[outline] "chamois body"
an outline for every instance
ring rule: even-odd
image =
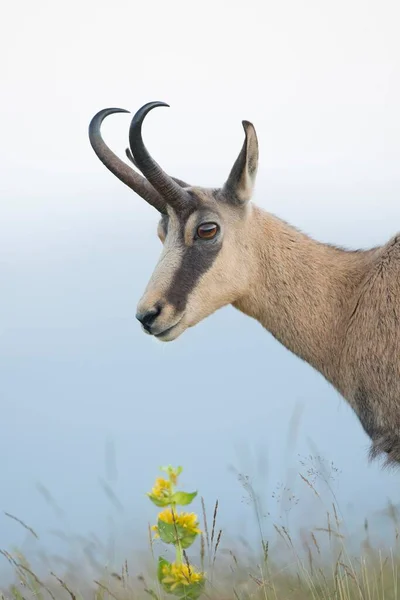
[[[244,120],[245,141],[224,185],[216,189],[194,187],[165,173],[150,155],[143,143],[141,131],[144,118],[150,110],[165,103],[151,102],[139,109],[131,121],[127,156],[140,173],[127,165],[106,146],[100,134],[100,126],[106,116],[127,111],[120,109],[105,109],[96,114],[89,125],[89,137],[93,148],[105,166],[160,213],[158,235],[163,245],[162,253],[137,308],[137,317],[144,331],[162,341],[172,341],[215,311],[229,304],[255,319],[287,348],[322,374],[350,404],[372,442],[370,459],[384,454],[387,466],[400,464],[400,235],[394,237],[383,246],[369,250],[351,251],[318,242],[276,217],[251,204],[258,165],[258,142],[254,126]]]
[[[385,452],[389,462],[400,462],[400,236],[395,236],[382,247],[361,251],[350,251],[317,242],[274,216],[252,206],[251,228],[258,231],[254,237],[255,243],[247,248],[244,257],[252,272],[248,293],[232,304],[237,309],[259,321],[279,342],[322,374],[352,406],[368,436],[372,439],[371,458]]]

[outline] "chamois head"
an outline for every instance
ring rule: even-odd
[[[129,133],[130,149],[126,149],[127,156],[143,175],[132,169],[109,149],[101,138],[100,129],[103,119],[110,114],[129,111],[115,108],[105,109],[95,115],[89,126],[89,138],[95,153],[111,172],[160,212],[161,216],[158,226],[158,235],[163,245],[162,253],[144,293],[137,307],[137,318],[141,323],[144,331],[163,341],[171,341],[218,309],[239,300],[246,290],[249,279],[248,264],[242,259],[246,253],[250,231],[250,203],[258,166],[258,145],[256,133],[252,124],[246,120],[242,122],[245,133],[244,143],[227,179],[222,188],[214,189],[191,186],[179,179],[167,175],[150,155],[142,140],[142,123],[148,112],[158,106],[169,106],[161,102],[152,102],[143,106],[132,118]]]

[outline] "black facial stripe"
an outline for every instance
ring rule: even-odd
[[[176,272],[167,294],[167,302],[174,306],[177,312],[181,312],[185,309],[189,294],[192,292],[201,276],[209,270],[214,262],[221,248],[221,243],[210,242],[209,247],[205,247],[209,242],[205,242],[202,244],[196,244],[188,248],[185,248],[181,265]]]
[[[207,272],[213,264],[222,246],[222,242],[218,240],[207,240],[203,241],[199,240],[189,247],[185,247],[184,240],[185,225],[188,218],[196,208],[189,211],[185,214],[179,214],[178,217],[180,225],[179,232],[179,240],[183,247],[183,253],[182,262],[175,274],[166,295],[167,302],[173,306],[177,312],[183,312],[187,303],[188,297],[195,287],[201,276]]]

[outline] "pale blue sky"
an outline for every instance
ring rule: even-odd
[[[167,171],[199,185],[221,185],[242,143],[241,119],[255,123],[260,143],[260,167],[255,202],[319,239],[352,247],[366,247],[383,243],[398,230],[400,219],[400,103],[398,5],[395,1],[279,2],[202,2],[194,6],[182,1],[133,4],[125,0],[58,3],[25,1],[8,6],[2,34],[2,113],[0,237],[0,399],[2,411],[0,509],[14,513],[41,532],[45,548],[61,550],[62,544],[46,532],[60,525],[34,485],[39,481],[49,489],[65,512],[73,531],[106,533],[110,506],[97,480],[106,476],[104,453],[109,439],[115,443],[118,471],[115,489],[125,508],[121,538],[127,522],[141,544],[146,538],[146,520],[156,514],[143,495],[156,475],[159,463],[183,463],[188,488],[198,488],[210,503],[219,497],[222,521],[235,536],[238,518],[251,520],[251,511],[241,500],[243,493],[228,465],[253,469],[243,450],[268,455],[268,479],[257,479],[273,511],[277,509],[270,495],[287,474],[286,441],[291,416],[299,402],[302,407],[300,429],[289,463],[300,469],[296,455],[310,453],[309,440],[342,471],[337,485],[343,508],[356,504],[354,527],[389,497],[398,501],[398,477],[366,463],[368,441],[353,413],[321,377],[283,348],[255,322],[227,307],[170,344],[162,344],[144,335],[134,317],[137,304],[161,249],[156,234],[157,214],[104,168],[88,144],[87,129],[90,118],[102,107],[119,106],[133,111],[149,100],[166,100],[172,107],[152,114],[145,126],[146,144]],[[123,157],[130,116],[117,115],[104,124],[105,139]],[[0,514],[1,548],[22,543],[25,537],[17,525]],[[311,500],[297,476],[296,492]],[[315,510],[304,505],[298,515]]]

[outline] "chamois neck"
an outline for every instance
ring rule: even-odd
[[[277,339],[287,348],[322,373],[330,381],[334,381],[341,350],[340,330],[347,325],[353,306],[354,292],[365,272],[368,254],[374,251],[346,251],[316,241],[274,216],[253,206],[251,220],[251,225],[254,236],[249,260],[255,268],[248,269],[252,274],[247,293],[234,304],[237,309],[256,319]]]

